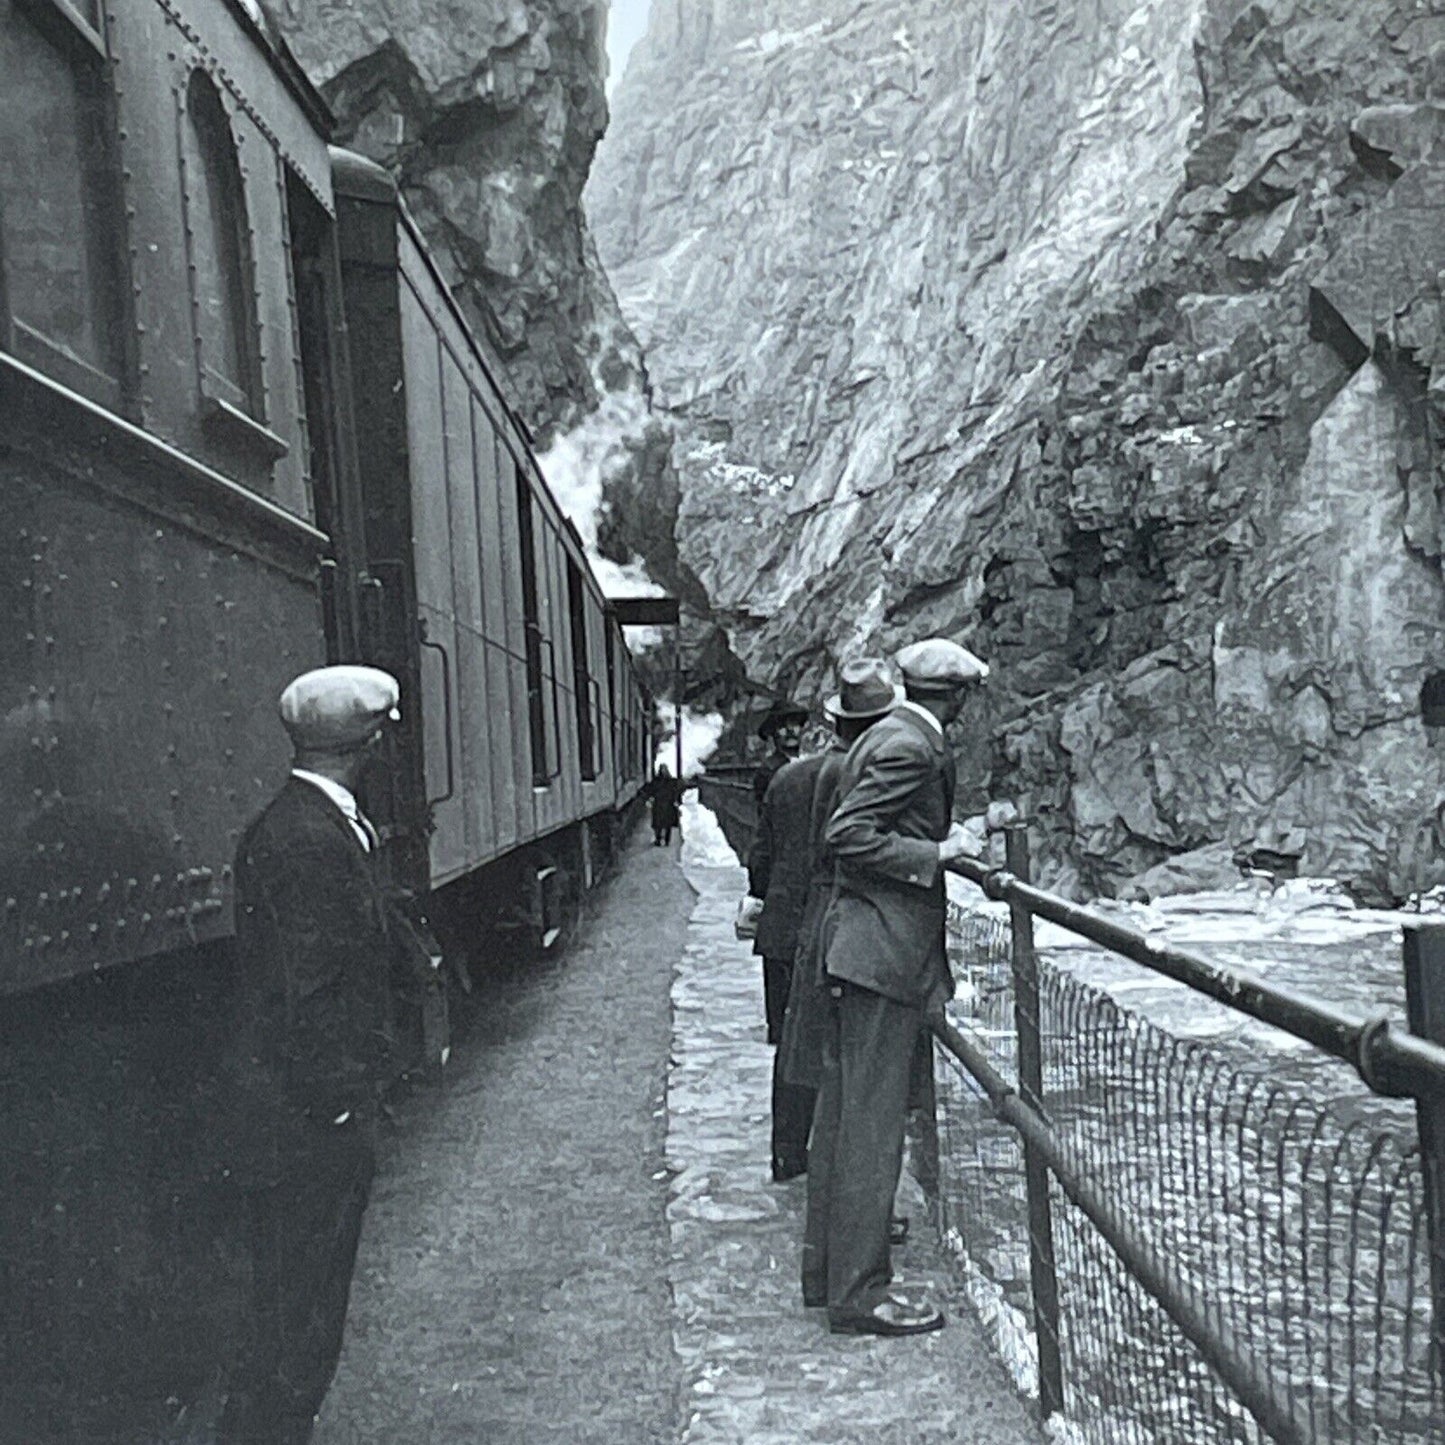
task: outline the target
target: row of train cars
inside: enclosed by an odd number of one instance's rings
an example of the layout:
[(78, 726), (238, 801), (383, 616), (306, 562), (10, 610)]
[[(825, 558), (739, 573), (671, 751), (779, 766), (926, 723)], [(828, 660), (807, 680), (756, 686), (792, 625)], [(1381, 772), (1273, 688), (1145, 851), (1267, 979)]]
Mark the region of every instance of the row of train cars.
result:
[(329, 112), (253, 0), (0, 0), (0, 590), (6, 597), (0, 636), (0, 1170), (0, 1440), (77, 1437), (75, 1377), (116, 1382), (193, 1351), (199, 1321), (158, 1302), (196, 1214), (180, 1146), (157, 1140), (158, 1113), (186, 1138), (230, 988), (231, 863), (238, 834), (285, 777), (289, 754), (274, 702), (293, 674), (328, 661), (366, 660), (400, 677), (403, 717), (362, 799), (381, 832), (393, 878), (440, 929), (549, 945), (651, 771), (651, 704), (575, 531), (549, 491), (491, 354), (465, 322), (385, 171), (329, 144)]

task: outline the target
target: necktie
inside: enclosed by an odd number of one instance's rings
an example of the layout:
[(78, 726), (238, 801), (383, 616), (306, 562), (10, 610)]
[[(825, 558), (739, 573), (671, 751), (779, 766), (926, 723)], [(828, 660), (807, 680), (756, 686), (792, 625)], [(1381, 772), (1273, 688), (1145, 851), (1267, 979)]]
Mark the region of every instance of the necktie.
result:
[(355, 820), (367, 839), (368, 851), (374, 853), (380, 850), (380, 839), (376, 829), (367, 817), (358, 810), (355, 816)]

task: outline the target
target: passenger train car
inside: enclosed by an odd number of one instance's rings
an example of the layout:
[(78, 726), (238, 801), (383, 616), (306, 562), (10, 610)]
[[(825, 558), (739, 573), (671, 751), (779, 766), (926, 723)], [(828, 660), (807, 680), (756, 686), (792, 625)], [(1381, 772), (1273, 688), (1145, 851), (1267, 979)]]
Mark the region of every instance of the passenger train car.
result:
[(0, 1439), (110, 1438), (81, 1395), (174, 1394), (207, 1345), (230, 1330), (223, 1287), (186, 1271), (216, 1253), (206, 1227), (207, 1067), (223, 1042), (230, 979), (231, 863), (238, 834), (284, 779), (289, 760), (275, 699), (293, 674), (332, 659), (375, 662), (402, 679), (404, 723), (363, 790), (396, 882), (446, 936), (551, 943), (648, 772), (650, 705), (578, 539), (540, 475), (525, 425), (507, 404), (495, 360), (463, 321), (385, 173), (329, 146), (331, 116), (253, 0), (0, 0), (0, 818), (0, 1390)]
[[(230, 929), (229, 867), (237, 835), (284, 775), (287, 755), (273, 700), (291, 674), (327, 660), (369, 660), (403, 679), (405, 724), (387, 766), (370, 781), (398, 881), (419, 896), (463, 883), (527, 845), (544, 874), (635, 795), (647, 770), (646, 702), (576, 534), (550, 494), (490, 359), (460, 316), (384, 171), (328, 147), (325, 107), (252, 9), (236, 0), (149, 0), (102, 13), (102, 0), (0, 0), (0, 237), (5, 305), (0, 312), (0, 499), (7, 525), (0, 584), (10, 595), (0, 669), (0, 764), (13, 805), (0, 818), (0, 992), (12, 993), (224, 937)], [(519, 880), (508, 874), (487, 895), (503, 912)]]

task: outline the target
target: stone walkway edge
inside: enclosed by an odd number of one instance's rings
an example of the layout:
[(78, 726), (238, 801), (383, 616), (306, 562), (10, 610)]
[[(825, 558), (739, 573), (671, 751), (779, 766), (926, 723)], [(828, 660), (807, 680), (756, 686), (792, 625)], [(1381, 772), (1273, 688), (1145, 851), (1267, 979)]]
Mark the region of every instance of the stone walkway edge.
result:
[(1047, 1438), (1031, 1405), (1021, 1400), (988, 1346), (962, 1280), (946, 1259), (917, 1195), (912, 1239), (894, 1262), (902, 1274), (936, 1281), (950, 1324), (938, 1334), (901, 1340), (832, 1336), (822, 1311), (803, 1309), (797, 1272), (806, 1181), (775, 1185), (768, 1169), (771, 1051), (765, 1039), (759, 962), (733, 934), (732, 921), (747, 882), (709, 813), (689, 802), (684, 824), (683, 869), (697, 896), (673, 986), (673, 1043), (668, 1085), (667, 1165), (674, 1176), (668, 1204), (674, 1307), (673, 1336), (682, 1376), (679, 1439), (686, 1445), (798, 1445), (803, 1442), (929, 1445), (947, 1440), (995, 1445), (1032, 1445)]

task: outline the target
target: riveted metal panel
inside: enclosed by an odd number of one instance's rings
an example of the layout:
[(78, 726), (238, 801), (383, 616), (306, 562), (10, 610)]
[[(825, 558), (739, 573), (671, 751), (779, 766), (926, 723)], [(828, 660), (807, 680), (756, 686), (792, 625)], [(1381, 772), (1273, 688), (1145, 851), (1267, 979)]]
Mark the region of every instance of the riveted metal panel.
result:
[(64, 450), (45, 437), (36, 451), (17, 445), (0, 456), (0, 579), (9, 626), (0, 633), (0, 789), (9, 804), (0, 816), (0, 992), (15, 991), (224, 935), (230, 928), (229, 876), (238, 833), (284, 775), (288, 749), (274, 714), (275, 698), (292, 674), (325, 659), (317, 592), (302, 566), (286, 567), (138, 504), (123, 491), (90, 486), (87, 475), (110, 465), (102, 454), (82, 453), (66, 468)]
[(285, 73), (276, 56), (258, 37), (243, 15), (224, 0), (152, 0), (166, 21), (171, 35), (170, 48), (181, 42), (189, 45), (235, 103), (257, 126), (271, 146), (301, 177), (328, 211), (334, 211), (328, 150), (329, 120), (319, 96), (299, 94), (293, 74)]

